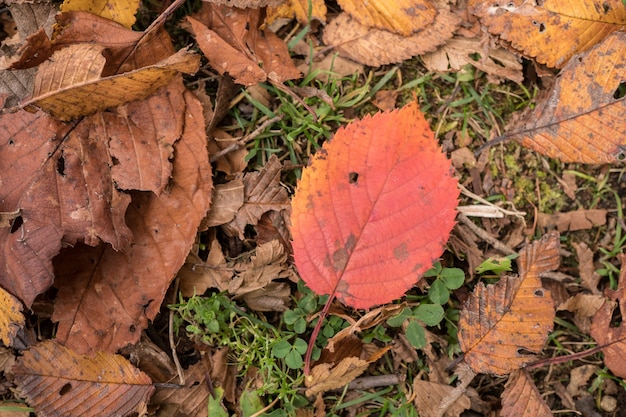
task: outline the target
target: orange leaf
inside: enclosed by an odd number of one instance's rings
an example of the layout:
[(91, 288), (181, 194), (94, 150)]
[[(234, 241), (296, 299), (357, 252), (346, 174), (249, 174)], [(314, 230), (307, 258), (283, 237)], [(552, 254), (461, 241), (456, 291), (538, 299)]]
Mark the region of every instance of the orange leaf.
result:
[(19, 389), (39, 416), (126, 416), (142, 407), (154, 390), (149, 377), (134, 367), (123, 357), (118, 355), (99, 353), (93, 358), (82, 357), (50, 340), (33, 346), (20, 358), (12, 369)]
[(520, 368), (534, 359), (534, 355), (522, 354), (522, 350), (539, 352), (542, 348), (548, 333), (552, 330), (555, 312), (550, 292), (542, 288), (539, 274), (557, 268), (559, 264), (559, 239), (557, 233), (550, 233), (520, 252), (519, 263), (519, 276), (503, 276), (497, 284), (486, 286), (481, 282), (474, 290), (460, 315), (458, 336), (461, 349), (465, 354), (465, 360), (475, 372), (503, 375)]
[(550, 157), (559, 159), (564, 162), (601, 163), (619, 162), (626, 154), (626, 102), (619, 90), (621, 83), (626, 77), (623, 62), (624, 58), (623, 53), (626, 47), (626, 33), (618, 32), (607, 37), (601, 44), (572, 60), (562, 70), (554, 87), (545, 94), (533, 110), (521, 116), (516, 124), (507, 127), (510, 136), (519, 141), (525, 146)]
[(619, 285), (617, 291), (609, 291), (609, 297), (612, 301), (606, 301), (593, 318), (590, 333), (599, 345), (603, 346), (602, 351), (604, 355), (604, 363), (615, 375), (622, 378), (626, 378), (626, 363), (624, 359), (626, 356), (626, 322), (622, 320), (622, 324), (618, 327), (614, 327), (611, 323), (614, 310), (616, 306), (615, 300), (619, 300), (619, 305), (622, 316), (626, 311), (626, 254), (619, 255), (622, 265), (619, 280)]
[(417, 104), (413, 103), (398, 111), (380, 114), (355, 122), (340, 130), (315, 156), (310, 166), (305, 169), (292, 202), (293, 245), (295, 262), (304, 281), (318, 294), (328, 294), (355, 308), (367, 308), (395, 300), (410, 288), (441, 254), (454, 224), (458, 196), (457, 181), (450, 175), (451, 165), (439, 148)]
[(611, 33), (623, 27), (626, 23), (626, 9), (620, 0), (547, 0), (538, 5), (539, 2), (502, 0), (491, 2), (472, 0), (468, 7), (492, 33), (496, 34), (529, 57), (536, 57), (537, 62), (553, 67), (561, 68), (575, 54), (587, 50)]
[(511, 374), (502, 394), (502, 404), (501, 417), (551, 417), (553, 415), (550, 409), (544, 401), (540, 393), (526, 370), (518, 370)]

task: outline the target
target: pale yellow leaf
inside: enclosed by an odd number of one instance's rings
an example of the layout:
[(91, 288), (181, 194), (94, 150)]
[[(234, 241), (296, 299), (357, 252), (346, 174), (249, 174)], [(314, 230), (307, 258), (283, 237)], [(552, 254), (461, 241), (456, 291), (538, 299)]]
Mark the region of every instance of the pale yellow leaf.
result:
[(91, 13), (117, 22), (130, 29), (135, 22), (135, 15), (138, 9), (140, 0), (65, 0), (60, 7), (62, 12), (77, 11), (86, 11)]

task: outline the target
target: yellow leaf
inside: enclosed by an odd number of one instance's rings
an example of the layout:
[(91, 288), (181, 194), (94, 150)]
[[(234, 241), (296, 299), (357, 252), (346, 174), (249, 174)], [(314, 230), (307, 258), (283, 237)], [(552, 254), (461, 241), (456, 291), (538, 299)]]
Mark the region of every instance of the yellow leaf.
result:
[[(308, 24), (310, 19), (314, 19), (325, 23), (327, 10), (324, 0), (288, 0), (276, 7), (269, 7), (267, 11), (266, 24), (272, 24), (276, 19), (285, 18), (291, 19), (295, 16), (298, 22), (305, 25)], [(309, 17), (309, 7), (311, 7), (311, 12)]]
[(65, 0), (60, 7), (62, 12), (77, 11), (86, 11), (91, 13), (117, 22), (129, 28), (136, 22), (135, 15), (139, 6), (140, 0)]
[(433, 5), (427, 0), (370, 0), (366, 2), (351, 0), (337, 0), (343, 10), (351, 15), (362, 24), (366, 26), (387, 30), (404, 36), (408, 36), (415, 32), (423, 29), (429, 26), (435, 18), (437, 11)]
[(12, 346), (12, 341), (18, 330), (25, 324), (25, 319), (22, 313), (22, 305), (20, 301), (2, 288), (0, 288), (0, 338), (5, 346)]
[(66, 121), (79, 116), (85, 116), (109, 108), (116, 107), (131, 101), (143, 99), (153, 94), (160, 88), (168, 84), (173, 77), (180, 72), (193, 73), (199, 68), (199, 57), (185, 49), (153, 65), (122, 74), (100, 78), (101, 71), (105, 64), (105, 59), (102, 55), (104, 47), (92, 44), (75, 44), (55, 52), (49, 60), (40, 65), (35, 81), (35, 86), (32, 100), (22, 103), (23, 106), (36, 105), (59, 119)]

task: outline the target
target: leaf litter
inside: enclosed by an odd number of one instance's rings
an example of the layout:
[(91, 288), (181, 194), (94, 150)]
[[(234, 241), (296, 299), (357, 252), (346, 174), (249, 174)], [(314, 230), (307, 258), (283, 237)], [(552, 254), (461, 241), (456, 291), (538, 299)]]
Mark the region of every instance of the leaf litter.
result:
[[(108, 355), (139, 340), (143, 331), (156, 316), (175, 275), (185, 295), (213, 289), (228, 291), (234, 300), (267, 317), (292, 307), (302, 295), (294, 292), (290, 234), (290, 188), (280, 184), (281, 174), (290, 167), (274, 156), (257, 172), (243, 172), (245, 149), (232, 137), (215, 129), (233, 95), (223, 94), (213, 116), (210, 99), (198, 104), (171, 69), (195, 72), (197, 58), (181, 49), (177, 56), (166, 31), (134, 32), (127, 28), (134, 22), (134, 10), (112, 8), (115, 22), (85, 11), (65, 11), (56, 17), (62, 29), (52, 34), (45, 9), (32, 21), (20, 17), (22, 50), (2, 63), (25, 72), (1, 72), (3, 103), (15, 110), (16, 102), (50, 111), (1, 113), (0, 128), (7, 134), (0, 146), (3, 188), (0, 210), (4, 215), (1, 285), (12, 294), (2, 300), (7, 316), (0, 329), (4, 344), (20, 344), (23, 332), (20, 300), (41, 315), (41, 294), (55, 285), (53, 320), (59, 322), (55, 343), (66, 345), (58, 355)], [(531, 7), (529, 2), (482, 5), (472, 1), (467, 9), (427, 1), (395, 2), (388, 11), (371, 1), (370, 16), (359, 15), (348, 1), (339, 4), (361, 28), (357, 34), (344, 17), (330, 21), (322, 40), (341, 54), (370, 65), (398, 62), (429, 51), (423, 62), (439, 71), (460, 71), (471, 77), (470, 65), (487, 73), (491, 80), (522, 80), (519, 56), (563, 70), (536, 100), (536, 106), (508, 125), (504, 136), (561, 161), (620, 163), (623, 144), (619, 142), (622, 77), (618, 71), (599, 71), (595, 68), (619, 68), (621, 2), (566, 5), (553, 0)], [(604, 283), (593, 268), (593, 252), (577, 247), (582, 288), (592, 294), (578, 292), (567, 274), (553, 272), (555, 245), (541, 252), (549, 237), (521, 250), (519, 277), (503, 276), (497, 284), (476, 286), (475, 294), (453, 293), (451, 300), (467, 300), (460, 320), (495, 309), (496, 320), (483, 323), (479, 338), (467, 333), (475, 327), (464, 324), (459, 332), (465, 362), (483, 373), (511, 373), (502, 396), (503, 416), (550, 412), (531, 374), (554, 316), (554, 307), (539, 275), (552, 275), (551, 287), (560, 309), (574, 313), (573, 322), (583, 334), (593, 334), (612, 374), (620, 376), (620, 327), (612, 327), (613, 305), (622, 301), (622, 284), (602, 298)], [(282, 89), (282, 81), (296, 79), (310, 68), (293, 64), (285, 42), (262, 24), (263, 4), (242, 2), (239, 9), (206, 4), (188, 22), (212, 69), (249, 87), (265, 80)], [(412, 389), (428, 383), (429, 391), (442, 393), (438, 400), (413, 400), (423, 415), (459, 415), (462, 409), (487, 407), (470, 385), (474, 375), (462, 377), (456, 389), (448, 384), (450, 360), (443, 354), (450, 341), (425, 329), (427, 346), (417, 351), (409, 347), (406, 324), (393, 336), (395, 349), (365, 343), (361, 351), (378, 351), (365, 362), (354, 354), (312, 367), (316, 380), (304, 379), (318, 412), (324, 412), (324, 391), (341, 387), (365, 372), (388, 350), (396, 369), (425, 360), (432, 374), (417, 374)], [(227, 388), (210, 395), (203, 361), (187, 368), (189, 390), (172, 392), (152, 404), (186, 415), (201, 415), (207, 407), (224, 414), (223, 404), (241, 404), (235, 390), (236, 368), (217, 365), (210, 377)], [(518, 247), (532, 232), (508, 218), (483, 219), (486, 234), (465, 224), (457, 226), (448, 247), (457, 254), (469, 253), (470, 279), (487, 252), (478, 246), (486, 236), (506, 235), (510, 247)], [(580, 222), (575, 215), (592, 213), (578, 205), (537, 225), (540, 230), (555, 227), (566, 233), (616, 226), (614, 212), (594, 207), (603, 219)], [(322, 318), (341, 318), (353, 324), (328, 341), (340, 347), (344, 336), (382, 327), (398, 310), (386, 305), (372, 311), (372, 322), (352, 319), (355, 312), (330, 303)], [(80, 96), (91, 83), (98, 92), (111, 80), (120, 80), (125, 90), (140, 71), (148, 71), (151, 89), (139, 88), (138, 94), (99, 94), (93, 107), (85, 107)], [(467, 165), (455, 164), (457, 171), (472, 173), (473, 190), (482, 196), (495, 192), (496, 171), (486, 172), (484, 158)], [(72, 392), (80, 378), (37, 375), (37, 366), (25, 352), (15, 374), (34, 374), (37, 384), (44, 377), (61, 387), (53, 392)], [(227, 141), (208, 145), (214, 155), (226, 149), (216, 160), (218, 184), (213, 190), (204, 130)], [(584, 390), (554, 388), (562, 403), (579, 408)], [(149, 398), (122, 383), (120, 390), (133, 399), (124, 410), (139, 409)], [(345, 172), (349, 184), (363, 184), (375, 167)], [(477, 348), (493, 349), (493, 342), (506, 341), (506, 357), (477, 354)], [(445, 133), (444, 149), (468, 145), (452, 130)], [(530, 311), (519, 296), (528, 293), (540, 298), (541, 312)], [(565, 192), (572, 201), (586, 192), (573, 180)], [(518, 337), (527, 322), (505, 323), (510, 317), (531, 319), (532, 332)], [(490, 303), (476, 308), (475, 299), (493, 287)], [(208, 252), (195, 240), (198, 228), (208, 236)], [(42, 99), (49, 94), (75, 103), (61, 106)], [(606, 388), (602, 409), (607, 411), (616, 391)], [(223, 364), (229, 354), (221, 350), (205, 354)], [(426, 14), (403, 27), (403, 13), (412, 17), (418, 9)], [(46, 405), (31, 399), (29, 403), (45, 416)], [(292, 11), (305, 26), (309, 21), (295, 5)], [(481, 35), (481, 25), (503, 41)], [(435, 284), (430, 279), (418, 282), (422, 291)], [(72, 80), (56, 73), (55, 69), (69, 69)], [(211, 217), (205, 217), (212, 197), (216, 201)], [(326, 10), (318, 9), (316, 19), (326, 21)], [(438, 23), (445, 19), (451, 24), (437, 33)], [(548, 80), (547, 70), (535, 65), (538, 74)], [(340, 252), (329, 263), (343, 265)], [(382, 42), (399, 48), (375, 49)], [(553, 35), (556, 42), (535, 41)], [(33, 353), (50, 341), (30, 347)], [(593, 39), (571, 34), (594, 33)], [(251, 376), (249, 384), (259, 383), (259, 376)], [(388, 12), (401, 17), (388, 22)], [(152, 70), (169, 72), (165, 79)], [(232, 376), (229, 382), (219, 379), (226, 373)], [(501, 194), (511, 196), (503, 182)], [(503, 340), (491, 334), (503, 330)], [(149, 379), (141, 389), (152, 390)], [(324, 58), (332, 67), (332, 53)], [(540, 203), (538, 216), (546, 218)], [(306, 47), (321, 48), (314, 41)]]

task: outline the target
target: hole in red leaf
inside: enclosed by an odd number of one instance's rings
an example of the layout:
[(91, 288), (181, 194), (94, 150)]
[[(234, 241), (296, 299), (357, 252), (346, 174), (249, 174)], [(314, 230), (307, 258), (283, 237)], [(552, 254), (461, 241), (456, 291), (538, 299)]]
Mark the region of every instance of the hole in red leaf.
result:
[(65, 176), (65, 160), (63, 156), (60, 156), (57, 161), (56, 165), (56, 169), (58, 173), (62, 176)]
[(355, 172), (350, 172), (349, 175), (349, 183), (352, 184), (357, 184), (358, 180), (359, 174)]
[(23, 220), (22, 216), (17, 216), (13, 221), (11, 226), (10, 233), (15, 233), (23, 224)]
[(67, 383), (60, 389), (59, 394), (61, 396), (62, 396), (68, 393), (72, 388), (71, 384), (69, 383)]

